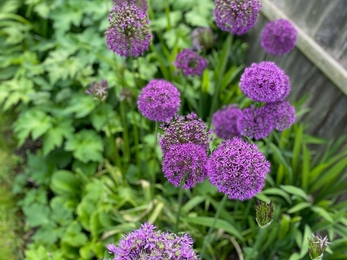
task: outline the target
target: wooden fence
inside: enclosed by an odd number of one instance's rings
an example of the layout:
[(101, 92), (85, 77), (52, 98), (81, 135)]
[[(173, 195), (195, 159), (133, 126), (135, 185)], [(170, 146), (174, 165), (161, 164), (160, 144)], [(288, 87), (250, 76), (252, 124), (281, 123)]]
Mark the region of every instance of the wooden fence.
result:
[(250, 46), (247, 63), (264, 61), (265, 54), (260, 44), (261, 33), (267, 21), (282, 18), (290, 20), (297, 28), (299, 32), (297, 47), (290, 53), (284, 56), (276, 57), (274, 60), (278, 66), (282, 68), (291, 79), (291, 92), (289, 96), (289, 101), (295, 101), (309, 92), (309, 97), (304, 105), (312, 110), (299, 119), (307, 123), (309, 133), (331, 140), (347, 134), (347, 1), (343, 0), (261, 0), (262, 4), (261, 14), (255, 27), (248, 35), (246, 39)]

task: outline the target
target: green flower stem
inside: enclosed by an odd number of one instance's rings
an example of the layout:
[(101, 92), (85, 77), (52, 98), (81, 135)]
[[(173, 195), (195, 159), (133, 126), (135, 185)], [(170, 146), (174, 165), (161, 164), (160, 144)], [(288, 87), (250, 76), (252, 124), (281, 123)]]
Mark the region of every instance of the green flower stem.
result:
[(266, 159), (268, 157), (270, 150), (270, 143), (271, 145), (273, 138), (272, 133), (271, 131), (266, 141), (266, 145), (265, 156)]
[[(135, 144), (136, 159), (137, 166), (139, 167), (139, 171), (141, 167), (140, 163), (140, 159), (139, 152), (140, 154), (139, 147), (139, 132), (136, 120), (135, 114), (136, 110), (132, 103), (130, 101), (130, 107), (132, 111), (133, 129), (134, 144)], [(141, 171), (140, 172), (140, 178), (142, 178)]]
[(227, 194), (225, 194), (219, 205), (219, 206), (215, 215), (214, 220), (211, 227), (210, 227), (207, 235), (204, 241), (202, 249), (200, 255), (201, 259), (205, 259), (203, 257), (207, 246), (210, 242), (210, 238), (211, 234), (214, 229), (216, 223), (221, 211), (224, 206), (225, 202), (227, 198)]
[[(158, 127), (158, 122), (155, 122), (155, 135), (154, 148), (153, 146), (154, 152), (154, 156), (155, 160), (157, 159), (156, 154), (156, 150), (158, 138), (157, 135), (158, 137), (158, 131), (159, 125)], [(153, 174), (150, 174), (151, 178), (150, 177), (151, 181), (151, 190), (152, 198), (154, 198), (154, 187), (156, 183), (156, 173), (153, 171), (150, 172)]]
[(179, 189), (178, 200), (178, 210), (176, 215), (176, 219), (175, 232), (176, 234), (178, 231), (179, 222), (180, 218), (182, 205), (183, 193), (183, 185), (185, 181), (186, 177), (187, 176), (184, 176), (181, 181)]
[[(255, 252), (257, 252), (261, 245), (265, 233), (265, 229), (259, 228), (260, 229), (256, 237), (256, 242), (252, 248), (252, 249), (245, 259), (246, 260), (251, 260), (254, 253)], [(252, 258), (255, 259), (257, 258)]]
[(121, 114), (123, 123), (123, 130), (124, 148), (124, 152), (125, 162), (129, 162), (130, 158), (130, 148), (128, 130), (128, 125), (126, 111), (126, 105), (124, 101), (120, 103)]
[(113, 161), (116, 165), (117, 167), (121, 169), (122, 165), (121, 166), (121, 161), (119, 156), (117, 147), (116, 146), (115, 139), (112, 133), (110, 121), (109, 115), (107, 111), (107, 104), (104, 100), (102, 103), (104, 116), (105, 116), (106, 120), (107, 129), (109, 133), (110, 137), (110, 141), (112, 145), (112, 149)]

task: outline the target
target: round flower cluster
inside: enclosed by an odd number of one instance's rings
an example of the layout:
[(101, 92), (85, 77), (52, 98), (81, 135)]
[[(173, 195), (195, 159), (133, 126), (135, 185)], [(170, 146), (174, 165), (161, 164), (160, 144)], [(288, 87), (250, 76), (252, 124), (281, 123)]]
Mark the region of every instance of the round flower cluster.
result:
[(245, 70), (241, 77), (240, 84), (241, 89), (243, 93), (253, 100), (259, 102), (270, 102), (283, 101), (289, 93), (290, 87), (290, 83), (289, 78), (284, 72), (284, 71), (277, 67), (275, 63), (265, 61), (258, 64), (254, 63), (249, 67), (245, 69)]
[(207, 159), (207, 154), (203, 147), (196, 145), (192, 143), (187, 143), (185, 144), (171, 145), (169, 151), (165, 155), (162, 164), (162, 169), (164, 174), (168, 181), (177, 187), (180, 187), (181, 183), (183, 188), (193, 188), (196, 184), (204, 181), (207, 177), (207, 170), (206, 165)]
[(165, 80), (151, 80), (146, 87), (144, 87), (139, 95), (138, 100), (138, 107), (142, 114), (150, 120), (166, 122), (170, 120), (177, 112), (179, 108), (180, 104), (180, 94), (177, 88), (169, 82)]
[(257, 140), (267, 137), (274, 128), (275, 126), (274, 118), (274, 114), (270, 111), (264, 107), (258, 108), (252, 107), (244, 109), (242, 115), (238, 118), (237, 125), (238, 129), (242, 136), (246, 136), (250, 138), (253, 138)]
[(242, 115), (242, 111), (234, 105), (230, 105), (227, 107), (223, 107), (222, 109), (215, 112), (212, 118), (212, 123), (215, 127), (214, 131), (216, 135), (220, 138), (225, 139), (230, 139), (236, 136), (240, 136), (240, 131), (238, 130), (237, 123), (238, 118)]
[(263, 110), (265, 110), (267, 114), (272, 114), (274, 119), (274, 128), (280, 131), (282, 131), (287, 128), (288, 128), (294, 123), (295, 119), (295, 109), (289, 102), (283, 101), (285, 102), (280, 102), (268, 103), (264, 105)]
[(264, 156), (258, 149), (257, 145), (246, 142), (238, 137), (236, 137), (231, 140), (227, 140), (221, 143), (219, 147), (212, 153), (208, 161), (207, 170), (208, 168), (208, 174), (211, 184), (217, 187), (220, 192), (227, 194), (230, 199), (245, 200), (252, 198), (262, 190), (267, 173), (270, 171), (270, 163), (266, 160)]
[(280, 19), (278, 20), (272, 21), (267, 24), (262, 32), (261, 43), (262, 46), (267, 53), (274, 55), (282, 55), (287, 53), (291, 51), (295, 46), (297, 38), (297, 32), (293, 25), (288, 21), (284, 19)]
[(115, 5), (111, 11), (109, 16), (109, 20), (110, 24), (106, 32), (106, 43), (109, 49), (122, 56), (128, 57), (131, 56), (136, 57), (140, 55), (148, 49), (152, 36), (150, 32), (149, 23), (146, 13), (134, 4), (129, 4), (126, 2), (124, 2), (120, 5)]
[(135, 5), (144, 12), (147, 12), (148, 8), (148, 5), (147, 0), (113, 0), (114, 5), (120, 5), (125, 2), (129, 4), (133, 4)]
[(210, 49), (213, 45), (215, 40), (215, 37), (211, 28), (207, 27), (203, 28), (204, 27), (200, 27), (193, 30), (191, 36), (193, 45), (196, 50), (206, 50)]
[(158, 231), (155, 226), (147, 223), (141, 225), (140, 229), (134, 231), (126, 235), (119, 241), (117, 245), (109, 244), (107, 248), (110, 254), (113, 254), (113, 260), (162, 260), (166, 259), (179, 260), (191, 260), (200, 259), (192, 247), (193, 241), (189, 235), (185, 234), (179, 236), (173, 233)]
[(98, 99), (103, 101), (104, 100), (107, 98), (108, 90), (108, 84), (106, 80), (102, 80), (101, 82), (95, 82), (91, 83), (91, 85), (89, 89), (84, 92), (89, 95), (94, 95), (94, 97)]
[(197, 75), (201, 75), (203, 71), (207, 66), (207, 61), (203, 58), (190, 49), (184, 49), (184, 50), (177, 54), (176, 60), (174, 62), (174, 66), (175, 64), (176, 68), (182, 70), (183, 74), (187, 76), (188, 75), (192, 75), (190, 76)]
[(260, 8), (260, 4), (259, 0), (215, 0), (215, 8), (214, 12), (217, 26), (221, 29), (230, 33), (239, 35), (245, 33), (251, 29), (255, 25), (256, 21)]
[(164, 131), (164, 134), (159, 136), (159, 143), (161, 147), (164, 156), (170, 150), (170, 146), (178, 144), (185, 144), (190, 143), (195, 144), (200, 146), (207, 152), (209, 148), (212, 137), (211, 132), (207, 130), (207, 126), (194, 112), (186, 116), (175, 116), (172, 121), (168, 124), (162, 124), (161, 127)]

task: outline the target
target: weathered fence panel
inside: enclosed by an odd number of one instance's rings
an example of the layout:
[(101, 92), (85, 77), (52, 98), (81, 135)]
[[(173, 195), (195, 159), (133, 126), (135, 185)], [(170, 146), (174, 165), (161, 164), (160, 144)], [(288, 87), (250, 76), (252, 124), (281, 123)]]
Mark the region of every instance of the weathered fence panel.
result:
[[(336, 139), (343, 135), (347, 135), (347, 96), (340, 90), (347, 87), (344, 83), (338, 87), (325, 75), (332, 76), (326, 71), (321, 70), (306, 57), (305, 53), (295, 48), (292, 52), (284, 56), (274, 58), (274, 62), (285, 71), (291, 80), (291, 92), (289, 96), (289, 100), (293, 101), (297, 100), (305, 94), (309, 93), (309, 97), (303, 107), (308, 107), (312, 110), (299, 119), (307, 123), (309, 133), (328, 139)], [(297, 26), (304, 31), (322, 47), (326, 50), (330, 59), (333, 58), (341, 65), (342, 74), (346, 75), (347, 65), (347, 1), (341, 0), (265, 0), (272, 3), (279, 9)], [(264, 60), (265, 54), (260, 44), (261, 32), (268, 20), (261, 14), (255, 27), (246, 38), (250, 46), (247, 63), (258, 62)]]

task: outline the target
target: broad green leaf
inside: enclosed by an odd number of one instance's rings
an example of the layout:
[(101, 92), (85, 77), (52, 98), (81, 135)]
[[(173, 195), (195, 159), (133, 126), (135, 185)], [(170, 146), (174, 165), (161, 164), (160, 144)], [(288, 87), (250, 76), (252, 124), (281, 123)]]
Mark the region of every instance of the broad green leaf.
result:
[(35, 140), (47, 132), (52, 126), (52, 118), (42, 111), (37, 109), (32, 109), (24, 112), (20, 115), (18, 119), (14, 124), (14, 131), (19, 140), (19, 146), (21, 146), (29, 135), (31, 133), (34, 140)]
[(51, 190), (55, 193), (62, 196), (67, 196), (72, 197), (79, 193), (81, 188), (80, 186), (80, 182), (79, 181), (73, 173), (66, 170), (58, 170), (53, 174), (50, 185)]
[(309, 200), (308, 197), (308, 195), (301, 189), (297, 187), (289, 185), (281, 185), (280, 187), (287, 192), (294, 195), (302, 198), (307, 201)]
[(102, 161), (103, 143), (101, 137), (97, 135), (94, 131), (90, 130), (82, 130), (77, 133), (67, 140), (65, 144), (65, 149), (68, 151), (72, 151), (75, 158), (83, 162), (93, 161), (100, 162)]
[(301, 202), (297, 204), (293, 207), (288, 210), (288, 213), (291, 214), (302, 210), (303, 209), (310, 207), (311, 207), (311, 204), (307, 202)]
[(206, 200), (206, 198), (202, 196), (194, 196), (193, 198), (189, 200), (186, 204), (182, 206), (182, 211), (187, 213), (193, 209), (198, 205)]
[(311, 238), (312, 236), (312, 232), (309, 226), (307, 225), (305, 225), (305, 229), (302, 242), (301, 245), (300, 257), (301, 257), (305, 256), (308, 252), (308, 238)]
[[(215, 228), (223, 229), (225, 231), (234, 236), (242, 241), (244, 240), (243, 236), (242, 235), (237, 228), (236, 228), (226, 221), (225, 220), (217, 219), (215, 226)], [(183, 219), (188, 222), (188, 223), (200, 225), (204, 226), (211, 227), (214, 221), (214, 218), (210, 217), (188, 217)]]
[(278, 188), (269, 188), (264, 190), (260, 193), (262, 193), (266, 195), (277, 195), (283, 197), (290, 205), (292, 202), (290, 196), (288, 194), (282, 190)]

